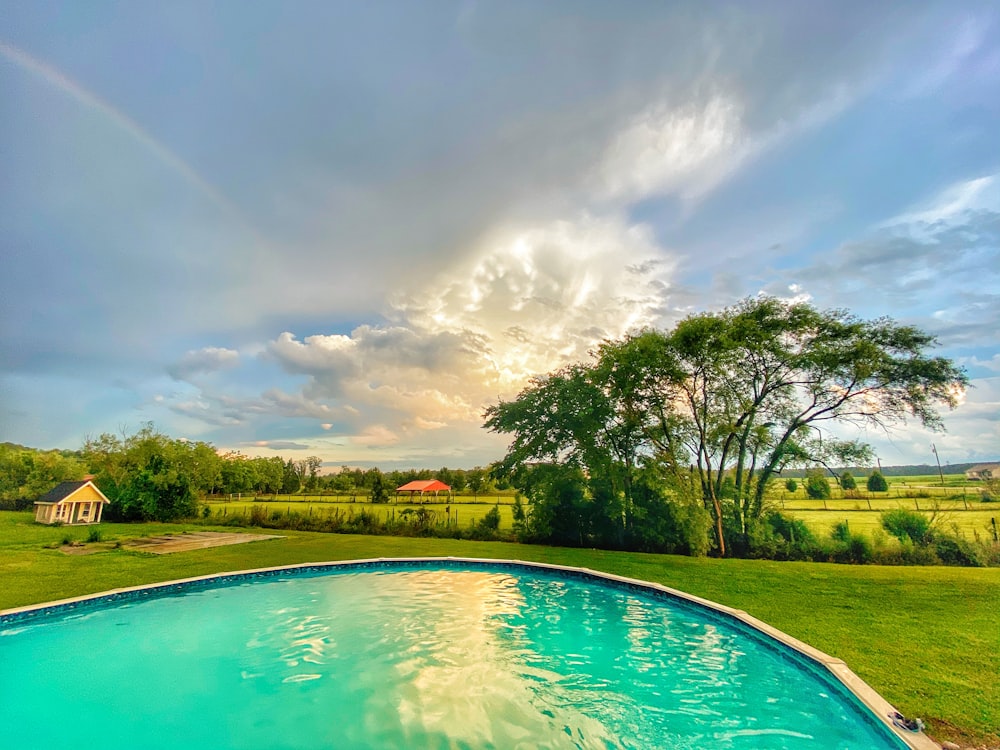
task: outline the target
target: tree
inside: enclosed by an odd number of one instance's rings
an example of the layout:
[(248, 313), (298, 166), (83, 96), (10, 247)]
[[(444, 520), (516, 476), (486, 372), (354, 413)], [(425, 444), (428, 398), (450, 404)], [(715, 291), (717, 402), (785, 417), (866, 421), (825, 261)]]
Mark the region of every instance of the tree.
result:
[(316, 489), (318, 485), (318, 472), (322, 465), (322, 458), (315, 456), (309, 456), (306, 459), (296, 462), (296, 468), (300, 477), (300, 483), (308, 491), (312, 491)]
[(276, 494), (282, 490), (285, 478), (285, 463), (279, 456), (267, 457), (269, 458), (260, 457), (252, 459), (256, 481), (255, 490), (267, 494)]
[(172, 439), (156, 431), (152, 423), (146, 423), (138, 432), (121, 438), (105, 434), (96, 439), (88, 439), (83, 452), (96, 474), (96, 483), (112, 502), (108, 514), (123, 520), (149, 520), (166, 521), (193, 516), (197, 508), (197, 494), (193, 472), (195, 443)]
[(292, 459), (288, 459), (283, 466), (282, 482), (280, 492), (286, 494), (290, 494), (298, 492), (301, 486), (301, 476), (299, 472), (299, 468)]
[(0, 444), (0, 500), (23, 500), (30, 508), (30, 502), (47, 492), (63, 481), (78, 480), (86, 474), (86, 467), (78, 456), (69, 451), (63, 452), (56, 450), (45, 451), (25, 448), (11, 444)]
[(247, 492), (254, 489), (256, 483), (255, 466), (253, 462), (240, 453), (230, 451), (223, 456), (220, 471), (221, 478), (220, 483), (223, 492), (230, 494), (237, 494)]
[(514, 435), (509, 451), (499, 466), (509, 473), (516, 465), (534, 461), (558, 462), (586, 468), (591, 476), (604, 476), (621, 500), (624, 529), (633, 525), (632, 485), (638, 465), (651, 459), (676, 489), (694, 480), (704, 506), (712, 515), (716, 548), (726, 555), (728, 538), (737, 537), (745, 544), (751, 530), (763, 516), (768, 485), (785, 467), (851, 465), (869, 460), (872, 450), (861, 442), (834, 439), (823, 427), (838, 422), (885, 430), (913, 418), (932, 430), (942, 428), (938, 408), (954, 406), (968, 379), (950, 360), (927, 355), (935, 339), (913, 327), (899, 325), (886, 318), (863, 321), (843, 311), (821, 311), (809, 305), (759, 296), (721, 311), (690, 316), (668, 331), (647, 330), (601, 346), (595, 363), (573, 365), (535, 381), (512, 402), (503, 402), (487, 410), (486, 428)]
[(842, 489), (846, 491), (850, 491), (855, 490), (857, 486), (856, 481), (851, 472), (845, 471), (839, 476), (839, 482)]
[(980, 472), (980, 478), (982, 485), (982, 496), (984, 502), (991, 502), (1000, 499), (1000, 472), (995, 476), (991, 470), (985, 469)]
[(931, 519), (921, 513), (900, 508), (883, 512), (880, 519), (883, 528), (901, 541), (908, 540), (919, 545), (927, 544), (930, 540), (931, 525)]
[(518, 491), (515, 495), (512, 507), (512, 514), (513, 530), (516, 536), (521, 539), (525, 536), (527, 529), (527, 514), (523, 503), (521, 494)]
[(794, 493), (798, 490), (798, 485), (795, 479), (790, 478), (785, 481), (785, 487), (789, 493)]
[[(505, 457), (493, 466), (492, 476), (505, 478), (531, 500), (533, 516), (538, 515), (537, 529), (542, 539), (576, 538), (575, 544), (582, 544), (584, 537), (592, 532), (608, 546), (625, 547), (634, 525), (632, 478), (638, 466), (638, 450), (642, 435), (637, 426), (631, 422), (617, 390), (618, 374), (611, 366), (571, 365), (547, 376), (537, 378), (513, 401), (500, 403), (487, 409), (486, 427), (497, 432), (514, 434), (514, 438)], [(552, 507), (571, 508), (580, 515), (580, 525), (569, 531), (560, 522), (546, 518)], [(578, 503), (595, 503), (586, 511), (567, 500), (577, 492), (577, 474), (588, 477)], [(535, 465), (565, 466), (570, 473), (551, 473), (550, 469), (524, 470)], [(470, 488), (475, 489), (476, 471), (468, 472)]]
[(480, 466), (466, 472), (468, 488), (473, 492), (475, 497), (484, 490), (486, 481), (486, 472)]
[(527, 528), (527, 535), (538, 540), (568, 546), (582, 546), (589, 533), (589, 512), (586, 494), (586, 482), (582, 471), (570, 465), (550, 464), (536, 464), (522, 467), (518, 475), (518, 483), (530, 504)]
[[(653, 370), (643, 375), (651, 381), (649, 408), (660, 418), (651, 437), (668, 461), (694, 462), (706, 506), (714, 513), (718, 548), (725, 553), (724, 504), (729, 506), (740, 534), (761, 517), (768, 482), (787, 465), (853, 463), (871, 455), (869, 447), (856, 441), (837, 440), (823, 434), (822, 427), (829, 422), (844, 422), (860, 426), (887, 428), (913, 417), (932, 430), (942, 427), (936, 408), (942, 405), (954, 407), (958, 393), (968, 382), (964, 372), (946, 359), (926, 356), (935, 339), (915, 328), (896, 324), (887, 318), (863, 322), (843, 311), (820, 311), (805, 303), (787, 303), (764, 297), (744, 301), (721, 312), (691, 316), (668, 333), (649, 331), (632, 338), (642, 347), (659, 351)], [(736, 487), (732, 504), (724, 503), (720, 493), (724, 477), (731, 472)]]
[(389, 495), (384, 486), (382, 473), (376, 468), (370, 471), (371, 477), (370, 502), (375, 503), (387, 503), (389, 500)]
[(876, 470), (871, 473), (867, 480), (866, 485), (868, 492), (884, 492), (888, 491), (888, 484), (882, 473)]
[(821, 469), (813, 469), (807, 472), (805, 485), (807, 496), (813, 499), (829, 499), (831, 496), (831, 488), (828, 480)]

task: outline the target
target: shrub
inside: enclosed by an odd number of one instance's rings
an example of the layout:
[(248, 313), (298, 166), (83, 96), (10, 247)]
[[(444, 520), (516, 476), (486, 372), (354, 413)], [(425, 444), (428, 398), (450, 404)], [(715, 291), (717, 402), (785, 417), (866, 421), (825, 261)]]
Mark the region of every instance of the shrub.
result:
[(846, 520), (834, 524), (830, 534), (832, 539), (839, 542), (846, 543), (850, 540), (851, 535), (848, 523)]
[(767, 521), (772, 530), (790, 544), (815, 544), (816, 540), (815, 536), (808, 526), (803, 521), (779, 512), (772, 512), (767, 517)]
[(930, 528), (930, 521), (924, 514), (904, 509), (896, 509), (881, 513), (881, 525), (889, 533), (901, 541), (907, 539), (918, 545), (926, 544), (929, 540)]
[(945, 564), (969, 567), (984, 567), (986, 563), (986, 551), (982, 545), (978, 545), (960, 537), (948, 535), (940, 535), (935, 538), (933, 546), (938, 558)]
[(806, 478), (806, 491), (809, 498), (816, 499), (829, 499), (831, 496), (831, 489), (828, 481), (820, 469), (815, 469), (808, 472)]
[(847, 471), (844, 471), (840, 478), (840, 485), (843, 490), (848, 491), (855, 490), (857, 485), (855, 479), (851, 473)]
[(871, 475), (868, 477), (866, 485), (869, 492), (884, 492), (888, 491), (888, 483), (880, 471), (873, 471)]
[(790, 478), (785, 481), (785, 487), (789, 493), (794, 493), (798, 490), (798, 485), (795, 479)]
[(849, 562), (860, 564), (866, 564), (872, 562), (873, 558), (873, 553), (871, 545), (867, 537), (859, 534), (852, 534), (848, 540), (846, 550)]
[(834, 547), (830, 555), (835, 562), (846, 563), (865, 564), (873, 561), (874, 555), (871, 543), (865, 535), (851, 533), (847, 521), (836, 523), (831, 532), (831, 537), (834, 543)]
[(484, 529), (495, 531), (499, 529), (500, 521), (500, 514), (498, 506), (493, 506), (479, 522), (479, 525)]
[(102, 541), (102, 531), (98, 528), (92, 528), (89, 532), (86, 541), (89, 543), (96, 543)]
[[(772, 545), (774, 552), (771, 556), (776, 559), (803, 560), (810, 560), (815, 558), (819, 552), (817, 539), (812, 532), (804, 522), (779, 512), (772, 512), (766, 518), (766, 526), (771, 533)], [(753, 538), (751, 542), (755, 553), (763, 551), (757, 544), (757, 539)]]
[(470, 531), (470, 535), (473, 539), (480, 540), (488, 540), (496, 538), (500, 523), (500, 515), (498, 507), (496, 505), (487, 512), (485, 516), (473, 525)]
[(512, 508), (513, 529), (518, 538), (523, 540), (527, 530), (527, 514), (523, 503), (521, 494), (518, 492), (515, 496)]
[(880, 548), (876, 546), (874, 553), (874, 561), (879, 564), (886, 565), (905, 565), (912, 566), (919, 565), (923, 566), (940, 564), (941, 562), (931, 546), (917, 546), (907, 539), (902, 541), (897, 545), (887, 546)]
[(266, 525), (267, 517), (267, 510), (265, 506), (254, 504), (250, 509), (249, 525), (257, 527), (263, 527)]
[[(416, 509), (408, 508), (402, 510), (400, 514), (401, 518), (408, 527), (410, 531), (419, 535), (426, 535), (430, 532), (436, 521), (436, 514), (426, 507), (422, 506)], [(499, 525), (499, 514), (497, 514), (497, 521)]]

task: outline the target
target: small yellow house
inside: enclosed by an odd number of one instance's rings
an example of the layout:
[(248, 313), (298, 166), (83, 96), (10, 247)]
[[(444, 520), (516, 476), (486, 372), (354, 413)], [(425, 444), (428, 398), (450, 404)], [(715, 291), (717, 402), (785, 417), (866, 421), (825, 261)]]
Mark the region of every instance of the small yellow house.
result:
[(63, 482), (34, 502), (37, 522), (46, 524), (61, 523), (67, 525), (95, 524), (100, 522), (104, 505), (111, 502), (89, 478), (84, 480)]

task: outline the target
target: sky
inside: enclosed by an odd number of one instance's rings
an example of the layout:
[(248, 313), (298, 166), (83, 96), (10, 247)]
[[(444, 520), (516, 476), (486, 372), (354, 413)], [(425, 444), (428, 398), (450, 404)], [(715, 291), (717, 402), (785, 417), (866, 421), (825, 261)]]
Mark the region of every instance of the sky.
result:
[(765, 294), (919, 326), (938, 337), (937, 353), (964, 365), (973, 385), (937, 434), (912, 423), (891, 432), (844, 432), (872, 443), (883, 464), (933, 463), (932, 443), (944, 464), (1000, 458), (1000, 9), (995, 2), (427, 2), (55, 2), (0, 1), (0, 439), (40, 448), (79, 448), (88, 436), (134, 431), (150, 420), (163, 432), (252, 456), (321, 457), (328, 466), (471, 467), (500, 459), (507, 441), (482, 429), (484, 408), (518, 393), (530, 377), (585, 358), (601, 340)]

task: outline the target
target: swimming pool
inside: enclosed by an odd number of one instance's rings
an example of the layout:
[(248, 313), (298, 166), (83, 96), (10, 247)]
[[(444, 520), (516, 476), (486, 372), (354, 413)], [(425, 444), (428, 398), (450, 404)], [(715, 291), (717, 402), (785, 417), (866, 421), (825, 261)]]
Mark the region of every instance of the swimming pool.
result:
[(716, 748), (767, 750), (774, 748), (846, 748), (898, 750), (907, 747), (822, 665), (732, 616), (658, 588), (563, 568), (456, 559), (315, 565), (214, 577), (109, 595), (0, 617), (0, 734), (9, 750), (98, 744), (106, 748)]

